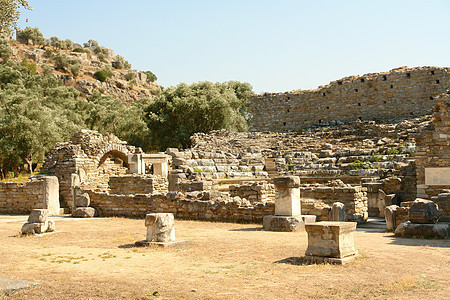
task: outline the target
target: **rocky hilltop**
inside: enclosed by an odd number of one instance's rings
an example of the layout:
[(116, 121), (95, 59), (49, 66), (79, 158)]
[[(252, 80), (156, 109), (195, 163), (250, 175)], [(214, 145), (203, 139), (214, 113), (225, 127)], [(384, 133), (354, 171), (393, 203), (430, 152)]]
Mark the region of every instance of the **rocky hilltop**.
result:
[[(130, 103), (148, 97), (157, 95), (161, 92), (161, 88), (155, 81), (156, 77), (151, 71), (144, 72), (132, 70), (130, 65), (121, 55), (115, 55), (113, 50), (98, 45), (96, 41), (91, 40), (82, 46), (69, 40), (60, 40), (55, 37), (48, 39), (43, 38), (42, 34), (36, 29), (27, 28), (22, 33), (18, 32), (16, 40), (11, 39), (9, 43), (12, 50), (11, 60), (20, 63), (25, 63), (32, 67), (37, 73), (50, 72), (62, 80), (65, 85), (74, 87), (85, 97), (97, 92), (103, 95), (119, 99), (126, 103)], [(36, 39), (36, 30), (38, 34)], [(30, 30), (33, 34), (29, 34)]]

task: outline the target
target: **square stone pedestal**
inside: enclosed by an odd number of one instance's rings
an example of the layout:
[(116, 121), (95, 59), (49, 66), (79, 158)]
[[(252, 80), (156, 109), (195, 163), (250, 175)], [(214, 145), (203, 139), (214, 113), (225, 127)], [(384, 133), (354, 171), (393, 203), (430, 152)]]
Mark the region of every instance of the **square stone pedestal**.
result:
[(264, 216), (263, 221), (263, 229), (269, 231), (289, 232), (296, 231), (303, 231), (305, 228), (305, 224), (315, 223), (317, 217), (313, 215), (288, 216), (272, 215), (267, 215), (269, 216)]
[(145, 225), (147, 229), (146, 240), (134, 242), (136, 246), (149, 246), (153, 245), (157, 246), (166, 247), (175, 246), (186, 243), (188, 241), (175, 241), (175, 234), (174, 217), (172, 213), (152, 213), (146, 215), (145, 221)]
[(305, 253), (304, 262), (320, 263), (321, 262), (326, 263), (343, 264), (356, 257), (357, 253), (354, 243), (353, 233), (356, 228), (356, 222), (319, 222), (312, 224), (306, 224), (305, 229), (308, 234), (308, 247)]

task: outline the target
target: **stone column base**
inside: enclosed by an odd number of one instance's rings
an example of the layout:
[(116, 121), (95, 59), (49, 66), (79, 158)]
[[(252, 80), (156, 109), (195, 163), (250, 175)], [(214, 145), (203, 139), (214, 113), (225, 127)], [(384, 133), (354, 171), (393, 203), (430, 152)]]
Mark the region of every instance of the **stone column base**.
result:
[(156, 242), (144, 240), (140, 241), (135, 242), (135, 246), (140, 247), (148, 247), (152, 246), (165, 247), (170, 247), (179, 246), (188, 243), (188, 241), (184, 240), (180, 241), (164, 242)]
[(301, 231), (305, 230), (305, 224), (316, 223), (316, 216), (312, 215), (289, 216), (271, 215), (267, 215), (269, 216), (264, 216), (263, 221), (263, 229), (267, 231), (291, 232), (294, 231)]

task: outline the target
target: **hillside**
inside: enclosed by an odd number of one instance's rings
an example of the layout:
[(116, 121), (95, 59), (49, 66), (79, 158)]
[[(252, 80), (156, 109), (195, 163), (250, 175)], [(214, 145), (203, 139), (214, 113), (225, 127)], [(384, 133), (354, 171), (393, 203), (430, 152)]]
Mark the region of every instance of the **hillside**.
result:
[[(50, 72), (62, 80), (66, 86), (72, 86), (81, 92), (82, 96), (87, 97), (95, 92), (121, 100), (125, 103), (131, 103), (137, 100), (158, 95), (161, 91), (161, 87), (155, 82), (156, 76), (152, 73), (132, 70), (130, 65), (121, 55), (115, 55), (113, 50), (98, 45), (96, 41), (91, 40), (82, 46), (69, 40), (60, 40), (55, 37), (48, 39), (44, 38), (37, 28), (28, 28), (18, 32), (16, 40), (10, 40), (10, 45), (12, 49), (12, 55), (10, 59), (18, 63), (26, 61), (29, 65), (35, 64), (37, 73)], [(103, 77), (104, 81), (99, 80), (96, 72), (101, 71), (107, 75)]]

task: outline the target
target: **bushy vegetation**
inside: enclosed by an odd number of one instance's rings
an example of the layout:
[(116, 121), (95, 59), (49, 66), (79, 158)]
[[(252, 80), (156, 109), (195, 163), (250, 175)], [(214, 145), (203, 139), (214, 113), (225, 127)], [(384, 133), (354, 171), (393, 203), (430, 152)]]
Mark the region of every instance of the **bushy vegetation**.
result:
[(69, 71), (71, 72), (73, 76), (77, 77), (82, 67), (82, 64), (80, 59), (75, 57), (69, 57), (62, 53), (59, 53), (53, 56), (53, 60), (55, 64), (56, 69), (58, 69), (62, 71)]
[(30, 40), (36, 45), (41, 45), (43, 46), (50, 45), (50, 41), (44, 37), (37, 27), (35, 28), (27, 27), (23, 30), (18, 30), (17, 32), (17, 36), (18, 38), (26, 41)]
[(206, 133), (212, 130), (223, 129), (234, 131), (243, 131), (247, 130), (247, 122), (249, 117), (248, 108), (248, 100), (253, 93), (251, 86), (247, 83), (242, 83), (234, 81), (222, 83), (201, 82), (190, 85), (183, 83), (175, 87), (171, 87), (164, 89), (161, 95), (152, 100), (146, 108), (146, 120), (150, 133), (152, 144), (161, 150), (171, 147), (185, 148), (189, 146), (190, 136), (197, 132), (202, 132)]
[(104, 67), (104, 68), (94, 73), (94, 77), (98, 80), (102, 82), (106, 81), (106, 79), (111, 77), (113, 76), (113, 72), (111, 68), (112, 67)]
[(50, 45), (56, 48), (63, 50), (72, 50), (73, 48), (73, 43), (70, 39), (62, 40), (56, 37), (51, 37), (50, 40)]
[[(231, 81), (223, 83), (200, 82), (190, 85), (182, 83), (177, 86), (163, 89), (155, 85), (152, 90), (153, 97), (126, 105), (121, 100), (95, 93), (84, 99), (76, 89), (65, 86), (53, 73), (54, 67), (50, 65), (42, 65), (42, 72), (37, 74), (37, 66), (33, 61), (25, 59), (18, 63), (9, 59), (12, 52), (7, 40), (0, 40), (0, 178), (4, 178), (7, 173), (13, 171), (17, 174), (25, 169), (32, 172), (37, 162), (42, 162), (46, 154), (59, 142), (66, 141), (79, 129), (91, 129), (104, 133), (109, 132), (135, 146), (140, 147), (145, 151), (164, 150), (168, 147), (184, 148), (189, 146), (190, 136), (197, 132), (206, 132), (223, 128), (235, 131), (246, 131), (249, 116), (247, 109), (247, 101), (253, 93), (250, 84)], [(50, 47), (44, 47), (46, 56), (53, 61), (56, 69), (78, 76), (82, 66), (80, 58), (68, 56), (60, 51), (54, 54)], [(103, 82), (114, 75), (113, 68), (130, 70), (123, 75), (132, 84), (136, 82), (136, 71), (130, 71), (131, 65), (118, 54), (112, 64), (95, 72), (94, 77)], [(89, 52), (88, 47), (98, 55), (106, 54), (107, 50), (99, 46), (97, 41), (89, 40), (82, 48), (74, 49), (78, 52)], [(48, 45), (60, 49), (73, 47), (73, 43), (53, 37), (48, 41)], [(40, 32), (31, 28), (24, 30), (23, 37), (43, 44)], [(146, 70), (147, 83), (153, 82), (158, 78), (151, 72)]]
[(144, 72), (147, 76), (147, 82), (150, 83), (155, 82), (157, 80), (157, 76), (152, 72), (150, 71), (144, 71), (143, 74)]
[(5, 62), (8, 61), (12, 54), (12, 50), (9, 45), (7, 40), (3, 38), (0, 38), (0, 57), (4, 63)]
[(14, 29), (18, 30), (17, 23), (20, 16), (19, 8), (31, 9), (27, 1), (23, 0), (2, 0), (0, 3), (0, 10), (1, 14), (0, 23), (0, 37), (7, 37), (11, 35)]
[(131, 64), (121, 56), (119, 55), (117, 55), (112, 63), (112, 67), (116, 69), (131, 69)]
[(144, 110), (141, 102), (126, 107), (120, 100), (95, 94), (86, 100), (80, 97), (80, 93), (72, 87), (67, 87), (51, 73), (45, 72), (38, 74), (31, 72), (23, 63), (17, 64), (9, 61), (0, 65), (0, 177), (4, 178), (7, 172), (12, 171), (19, 172), (24, 170), (22, 166), (27, 165), (28, 171), (32, 171), (37, 162), (42, 161), (50, 149), (54, 147), (56, 143), (67, 140), (76, 131), (83, 128), (92, 129), (102, 132), (110, 132), (138, 146), (143, 146), (147, 138), (148, 129), (144, 121)]

